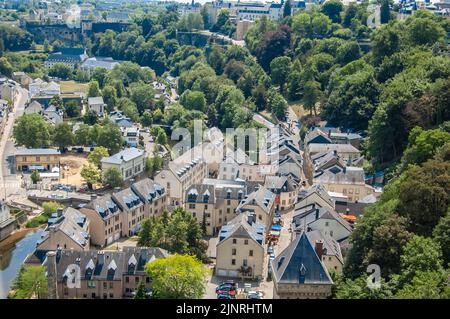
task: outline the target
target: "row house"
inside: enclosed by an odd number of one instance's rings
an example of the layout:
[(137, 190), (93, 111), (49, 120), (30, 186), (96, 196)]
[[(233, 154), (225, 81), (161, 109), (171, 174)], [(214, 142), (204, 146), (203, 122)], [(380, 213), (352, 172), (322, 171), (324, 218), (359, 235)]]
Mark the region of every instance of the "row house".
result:
[(222, 225), (228, 222), (236, 216), (235, 210), (247, 193), (246, 188), (246, 183), (243, 181), (238, 181), (211, 179), (204, 179), (201, 184), (194, 184), (186, 191), (184, 208), (195, 216), (200, 224), (204, 223), (206, 227), (206, 234), (214, 236), (219, 230)]
[(268, 230), (271, 227), (276, 209), (275, 194), (273, 193), (263, 186), (259, 186), (254, 192), (247, 194), (241, 202), (236, 209), (236, 213), (250, 212), (256, 214), (257, 222), (263, 224)]
[(264, 186), (269, 190), (276, 195), (275, 200), (276, 209), (284, 211), (294, 207), (297, 200), (298, 194), (298, 185), (294, 181), (292, 177), (284, 176), (266, 176)]
[(143, 179), (127, 188), (115, 193), (93, 198), (86, 206), (79, 210), (87, 216), (90, 221), (90, 229), (91, 243), (100, 246), (104, 246), (108, 245), (122, 237), (126, 237), (134, 235), (140, 230), (140, 225), (144, 219), (154, 216), (160, 216), (166, 208), (167, 198), (166, 190), (160, 185), (149, 179)]
[[(42, 263), (46, 268), (48, 276), (48, 290), (50, 299), (120, 299), (133, 298), (140, 284), (144, 283), (145, 290), (149, 293), (151, 289), (151, 279), (145, 271), (145, 266), (157, 259), (168, 257), (168, 252), (160, 248), (134, 247), (124, 247), (122, 251), (98, 251), (92, 250), (86, 251), (60, 250), (47, 252)], [(73, 279), (76, 275), (79, 279), (78, 285)]]

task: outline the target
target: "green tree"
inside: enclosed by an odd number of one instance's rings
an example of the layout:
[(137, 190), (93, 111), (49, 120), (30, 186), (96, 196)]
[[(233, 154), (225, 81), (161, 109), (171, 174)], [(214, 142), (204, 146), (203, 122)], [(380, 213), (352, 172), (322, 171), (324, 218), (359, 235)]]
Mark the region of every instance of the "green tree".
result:
[(380, 288), (370, 288), (367, 283), (367, 275), (364, 275), (354, 280), (350, 279), (344, 280), (337, 285), (336, 292), (336, 298), (339, 299), (387, 299), (392, 297), (392, 293), (389, 287), (382, 279)]
[(412, 281), (414, 277), (421, 272), (443, 271), (442, 262), (442, 256), (441, 249), (438, 243), (431, 238), (427, 238), (415, 235), (407, 243), (401, 257), (401, 262), (400, 283), (407, 283)]
[(291, 12), (292, 8), (290, 0), (287, 0), (284, 5), (283, 12), (283, 17), (287, 17), (291, 15)]
[(95, 147), (93, 151), (92, 150), (88, 156), (88, 161), (93, 164), (100, 168), (101, 164), (101, 160), (103, 157), (107, 157), (109, 156), (108, 149), (104, 147), (100, 146), (96, 147)]
[(269, 101), (270, 109), (273, 115), (274, 115), (279, 119), (285, 119), (288, 106), (287, 102), (281, 94), (276, 93), (273, 97), (269, 98)]
[(140, 123), (145, 127), (149, 127), (151, 126), (153, 122), (153, 118), (151, 113), (149, 111), (145, 111), (140, 118)]
[(123, 182), (123, 178), (121, 173), (118, 169), (114, 167), (111, 167), (107, 169), (106, 170), (103, 177), (103, 184), (111, 186), (113, 188), (122, 186)]
[(325, 2), (322, 6), (321, 11), (326, 15), (335, 23), (340, 23), (341, 21), (341, 17), (340, 15), (343, 9), (343, 5), (341, 1), (337, 0), (332, 0)]
[(130, 96), (131, 100), (135, 103), (140, 114), (141, 114), (146, 110), (153, 107), (154, 90), (148, 85), (142, 82), (138, 83), (133, 83), (130, 88)]
[(88, 110), (83, 117), (83, 122), (88, 125), (93, 125), (97, 123), (98, 119), (98, 115), (96, 111), (94, 110)]
[(15, 120), (15, 124), (13, 130), (13, 136), (15, 140), (17, 145), (23, 145), (28, 148), (36, 148), (49, 146), (51, 143), (51, 126), (38, 114), (35, 113), (31, 114), (27, 114), (23, 115)]
[(59, 147), (59, 149), (63, 151), (64, 150), (69, 146), (73, 145), (74, 141), (74, 136), (72, 132), (72, 128), (66, 123), (61, 123), (56, 126), (54, 132), (53, 141), (54, 139), (54, 144)]
[(93, 164), (89, 163), (84, 165), (83, 164), (80, 174), (85, 180), (88, 186), (88, 188), (92, 190), (92, 185), (100, 183), (102, 178), (100, 169), (96, 166)]
[(318, 82), (314, 81), (308, 81), (304, 84), (303, 91), (303, 105), (304, 105), (306, 109), (310, 110), (310, 114), (312, 115), (313, 109), (315, 114), (316, 114), (316, 104), (320, 99), (322, 93), (320, 89), (320, 85)]
[(79, 130), (75, 131), (74, 139), (74, 143), (79, 146), (86, 146), (90, 144), (89, 134), (90, 128), (87, 124), (81, 124), (78, 129)]
[(56, 77), (65, 80), (70, 79), (72, 75), (73, 71), (73, 69), (69, 66), (63, 63), (55, 63), (49, 70), (48, 72), (49, 76)]
[(122, 134), (118, 126), (110, 123), (101, 128), (98, 135), (97, 144), (98, 146), (102, 146), (108, 149), (109, 154), (116, 154), (122, 148), (123, 142)]
[(450, 163), (433, 160), (429, 160), (420, 167), (415, 166), (406, 171), (399, 186), (399, 195), (398, 212), (409, 219), (409, 230), (419, 235), (430, 236), (434, 228), (442, 217), (446, 215), (450, 202), (450, 171)]
[(30, 265), (22, 267), (13, 285), (14, 294), (13, 297), (15, 299), (29, 299), (33, 298), (42, 299), (47, 299), (48, 289), (47, 278), (45, 274), (45, 270), (44, 266), (38, 265)]
[(411, 282), (406, 284), (405, 286), (396, 293), (396, 298), (405, 299), (450, 299), (450, 288), (448, 285), (448, 278), (449, 274), (443, 271), (418, 271), (415, 275)]
[(2, 74), (8, 77), (11, 77), (13, 72), (13, 68), (12, 66), (7, 59), (8, 58), (2, 57), (0, 59), (0, 74)]
[(115, 108), (117, 101), (117, 92), (115, 88), (115, 87), (108, 85), (102, 89), (102, 93), (103, 99), (105, 103), (107, 106), (107, 110), (108, 112), (112, 112)]
[(390, 9), (389, 4), (390, 6), (389, 0), (381, 0), (380, 17), (380, 22), (383, 24), (385, 24), (389, 22), (390, 18)]
[(59, 208), (63, 208), (63, 206), (61, 204), (54, 201), (50, 201), (42, 204), (44, 214), (49, 217), (52, 215), (50, 214), (56, 213), (56, 212)]
[(91, 80), (88, 87), (88, 97), (97, 97), (101, 96), (100, 88), (99, 87), (99, 83), (95, 80)]
[(278, 57), (273, 59), (270, 64), (270, 68), (272, 81), (275, 85), (279, 85), (280, 87), (280, 91), (283, 92), (284, 90), (284, 86), (287, 80), (291, 65), (291, 61), (289, 57), (283, 56), (282, 57)]
[(204, 92), (186, 90), (182, 95), (180, 99), (180, 103), (187, 109), (192, 110), (197, 110), (203, 112), (206, 110), (206, 102), (205, 95), (202, 93)]
[(197, 299), (202, 297), (205, 291), (206, 282), (205, 280), (207, 272), (205, 266), (194, 257), (187, 255), (178, 255), (177, 254), (164, 258), (160, 258), (146, 265), (146, 271), (152, 279), (152, 285), (155, 297), (167, 299)]
[(80, 107), (77, 101), (72, 100), (67, 102), (64, 105), (64, 112), (67, 117), (74, 118), (79, 117), (81, 113)]
[(140, 282), (137, 288), (136, 293), (134, 297), (134, 299), (147, 299), (146, 294), (146, 290), (144, 281), (140, 281)]
[(444, 266), (448, 267), (450, 263), (450, 208), (449, 208), (446, 215), (440, 219), (439, 223), (436, 226), (433, 231), (433, 238), (439, 243), (442, 250), (443, 260)]
[(41, 180), (39, 172), (37, 170), (33, 170), (33, 171), (30, 176), (33, 184), (35, 184)]

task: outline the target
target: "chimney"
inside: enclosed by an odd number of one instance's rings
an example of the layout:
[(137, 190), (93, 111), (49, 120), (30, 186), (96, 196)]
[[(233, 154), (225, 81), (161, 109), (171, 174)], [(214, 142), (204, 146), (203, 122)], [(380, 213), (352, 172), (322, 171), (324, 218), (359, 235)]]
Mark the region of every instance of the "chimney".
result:
[(97, 195), (95, 194), (91, 194), (91, 200), (95, 200), (97, 197)]
[(316, 208), (315, 213), (315, 220), (319, 219), (319, 208)]
[(323, 241), (321, 240), (316, 240), (315, 243), (315, 251), (320, 260), (322, 260), (322, 257), (324, 252), (323, 245)]
[(47, 257), (47, 269), (48, 291), (48, 299), (58, 299), (57, 284), (57, 280), (56, 259), (56, 252), (52, 251), (48, 251), (46, 255)]
[(61, 217), (63, 214), (63, 209), (62, 208), (58, 208), (56, 211), (56, 213), (57, 217)]
[(346, 208), (346, 215), (349, 215), (350, 211), (350, 209), (348, 208)]
[(331, 129), (329, 129), (328, 132), (328, 138), (331, 138)]

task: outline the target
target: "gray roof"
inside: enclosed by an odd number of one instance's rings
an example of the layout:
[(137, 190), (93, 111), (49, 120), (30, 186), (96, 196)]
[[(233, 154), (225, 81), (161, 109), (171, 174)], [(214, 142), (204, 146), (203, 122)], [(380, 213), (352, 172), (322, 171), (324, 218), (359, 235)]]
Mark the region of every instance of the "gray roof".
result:
[[(321, 184), (315, 184), (308, 188), (308, 189), (305, 194), (304, 197), (299, 200), (299, 203), (308, 197), (314, 194), (316, 194), (319, 196), (331, 206), (334, 206), (334, 203), (332, 199), (328, 193), (325, 187)], [(296, 205), (296, 209), (297, 207), (299, 205)]]
[(248, 209), (247, 205), (248, 206), (256, 205), (260, 207), (267, 213), (269, 213), (274, 204), (275, 200), (275, 194), (270, 191), (262, 185), (259, 189), (247, 195), (241, 202), (238, 206), (236, 210), (239, 211), (244, 211)]
[(248, 212), (239, 214), (225, 225), (221, 229), (219, 235), (219, 244), (225, 240), (230, 237), (235, 238), (247, 238), (252, 239), (261, 245), (265, 244), (264, 243), (265, 233), (265, 226), (261, 224), (256, 222), (256, 216)]
[(357, 167), (352, 167), (350, 166), (342, 168), (335, 165), (331, 167), (317, 173), (314, 176), (313, 183), (323, 183), (346, 184), (356, 184), (365, 185), (365, 177), (363, 168)]
[(122, 190), (113, 194), (112, 198), (115, 202), (115, 203), (119, 205), (120, 209), (124, 210), (128, 210), (137, 208), (143, 205), (143, 203), (139, 196), (138, 196), (134, 193), (130, 187)]
[(123, 163), (134, 159), (144, 154), (144, 151), (138, 149), (133, 147), (129, 148), (127, 148), (109, 157), (105, 157), (101, 159), (101, 163), (119, 164), (119, 165)]
[(327, 133), (325, 133), (317, 128), (312, 129), (314, 130), (309, 131), (306, 135), (304, 139), (304, 143), (306, 144), (310, 144), (314, 139), (318, 137), (322, 137), (327, 143), (331, 143), (331, 139), (327, 136)]
[(145, 274), (145, 265), (150, 262), (158, 258), (163, 258), (168, 256), (168, 252), (160, 248), (132, 247), (124, 247), (122, 251), (96, 251), (92, 250), (86, 251), (58, 250), (56, 257), (57, 281), (62, 282), (67, 276), (68, 267), (73, 264), (79, 265), (81, 270), (81, 280), (121, 280), (123, 275), (127, 275)]
[(87, 205), (86, 204), (85, 208), (91, 209), (97, 212), (101, 217), (101, 218), (106, 219), (110, 217), (108, 216), (113, 216), (119, 214), (120, 214), (121, 211), (119, 207), (113, 200), (110, 194), (105, 195), (97, 198), (93, 200)]
[(314, 247), (304, 232), (302, 233), (284, 250), (272, 261), (272, 265), (274, 281), (278, 284), (282, 283), (293, 284), (319, 284), (332, 285), (333, 282), (325, 267), (317, 255)]
[(42, 148), (34, 149), (20, 148), (16, 150), (15, 155), (23, 156), (30, 155), (57, 155), (61, 154), (59, 150), (53, 149), (46, 149)]
[(308, 145), (308, 149), (309, 153), (313, 154), (332, 151), (336, 151), (335, 150), (339, 153), (360, 153), (360, 151), (350, 144), (328, 144), (312, 143)]
[[(55, 228), (55, 230), (59, 230), (69, 237), (81, 247), (85, 247), (89, 240), (88, 227), (88, 222), (86, 216), (79, 211), (71, 207), (67, 207), (63, 214), (63, 218), (61, 222), (57, 224), (49, 226), (50, 227)], [(39, 243), (40, 244), (47, 240), (50, 236), (50, 232), (46, 232), (42, 238)]]
[(352, 232), (353, 230), (352, 226), (345, 220), (336, 212), (334, 210), (330, 210), (326, 208), (320, 207), (315, 207), (315, 205), (311, 205), (311, 209), (307, 209), (306, 211), (301, 210), (301, 212), (293, 216), (293, 220), (294, 227), (301, 229), (306, 225), (310, 225), (319, 219), (328, 219), (335, 220), (345, 228), (348, 232)]
[(324, 255), (329, 256), (336, 256), (336, 257), (343, 265), (343, 258), (340, 247), (339, 243), (334, 239), (329, 236), (324, 234), (318, 230), (315, 230), (311, 231), (306, 233), (306, 234), (310, 242), (313, 243), (320, 240), (323, 242), (324, 254)]
[(131, 187), (135, 194), (139, 196), (141, 200), (146, 203), (151, 202), (160, 198), (167, 194), (164, 187), (150, 179), (151, 178), (147, 178), (132, 184)]
[(103, 97), (99, 96), (97, 97), (89, 97), (88, 100), (88, 104), (91, 105), (104, 104), (104, 102)]

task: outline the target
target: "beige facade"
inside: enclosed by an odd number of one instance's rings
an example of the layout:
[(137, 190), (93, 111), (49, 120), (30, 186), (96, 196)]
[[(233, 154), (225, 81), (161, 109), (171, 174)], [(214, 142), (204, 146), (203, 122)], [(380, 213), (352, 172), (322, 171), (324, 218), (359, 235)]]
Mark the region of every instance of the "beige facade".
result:
[(259, 279), (263, 279), (264, 254), (265, 250), (264, 237), (264, 226), (257, 223), (255, 216), (251, 214), (240, 214), (233, 219), (230, 223), (223, 227), (219, 235), (219, 241), (217, 245), (216, 268), (216, 275), (221, 276)]
[(355, 202), (360, 200), (368, 195), (374, 194), (378, 195), (375, 190), (371, 185), (366, 184), (354, 183), (355, 184), (349, 183), (329, 183), (323, 182), (324, 187), (330, 192), (341, 193), (347, 196), (350, 202)]
[(163, 187), (149, 179), (145, 179), (131, 185), (130, 187), (110, 195), (106, 195), (98, 198), (94, 198), (85, 208), (79, 210), (88, 217), (90, 221), (90, 234), (92, 244), (100, 246), (106, 246), (123, 237), (132, 236), (138, 232), (144, 219), (154, 216), (161, 216), (167, 205), (167, 194)]
[(252, 193), (251, 193), (241, 202), (237, 208), (237, 212), (253, 212), (256, 216), (256, 221), (264, 225), (268, 230), (271, 227), (276, 209), (275, 198), (275, 194), (274, 194), (266, 188), (261, 186), (259, 189)]
[(111, 156), (102, 158), (101, 163), (101, 167), (103, 175), (109, 168), (116, 168), (122, 174), (123, 180), (129, 180), (143, 173), (145, 169), (145, 157), (144, 151), (143, 151), (133, 147), (122, 150), (118, 153)]
[(50, 171), (52, 168), (60, 166), (60, 159), (61, 155), (59, 151), (51, 149), (20, 149), (16, 151), (15, 157), (16, 169), (19, 171), (32, 169), (34, 165), (35, 167), (41, 167), (45, 170)]
[(196, 218), (200, 224), (205, 223), (207, 235), (216, 235), (221, 226), (232, 220), (236, 215), (235, 211), (239, 204), (246, 194), (246, 187), (245, 182), (222, 180), (208, 179), (204, 179), (202, 184), (194, 184), (186, 191), (185, 200), (184, 208), (188, 211)]

